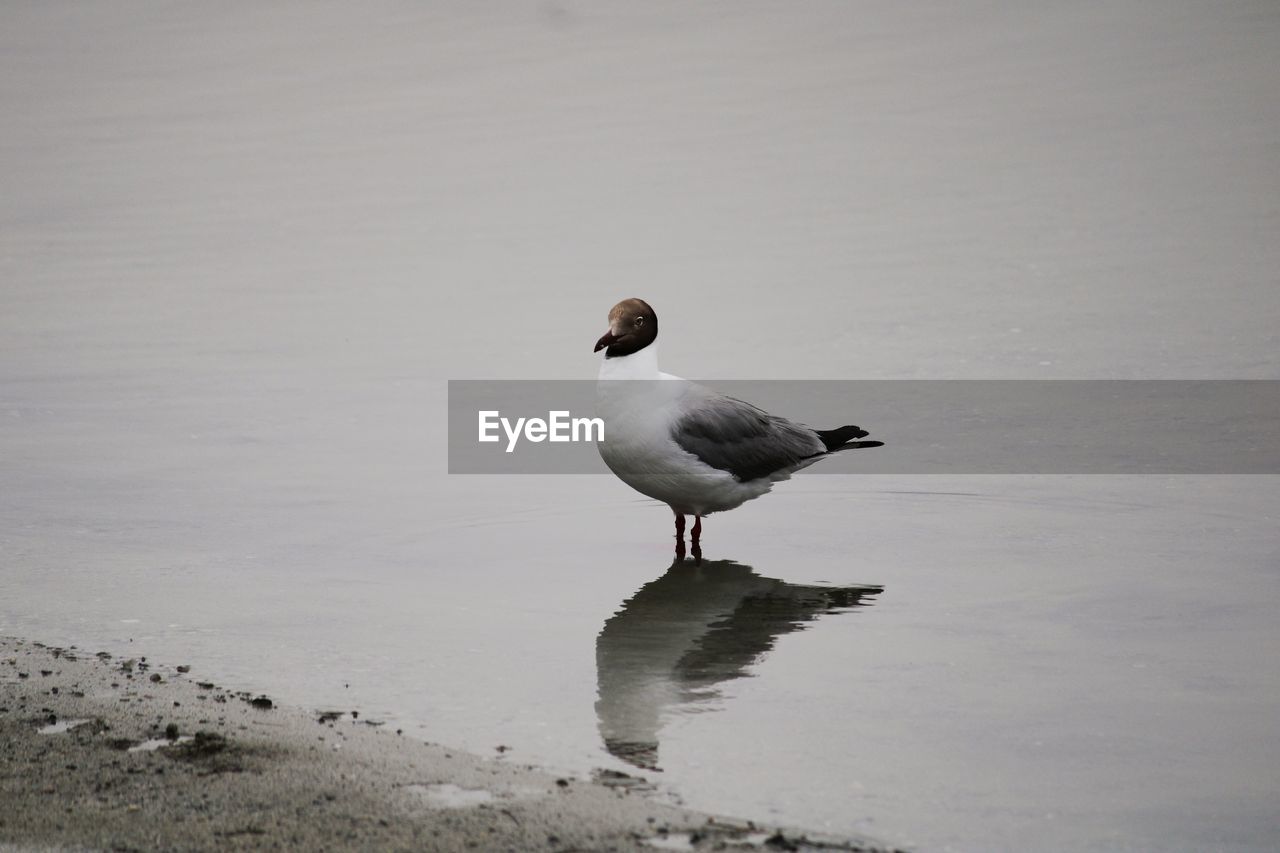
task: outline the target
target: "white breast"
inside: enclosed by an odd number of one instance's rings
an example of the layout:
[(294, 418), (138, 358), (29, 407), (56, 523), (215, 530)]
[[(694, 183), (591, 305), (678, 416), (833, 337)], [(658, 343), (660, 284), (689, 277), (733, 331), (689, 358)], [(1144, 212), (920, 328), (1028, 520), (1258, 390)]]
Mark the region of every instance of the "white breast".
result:
[(668, 504), (682, 514), (702, 515), (731, 509), (768, 491), (772, 484), (767, 480), (743, 484), (726, 471), (710, 467), (677, 445), (672, 438), (672, 424), (687, 405), (695, 405), (700, 389), (695, 384), (657, 370), (655, 346), (650, 346), (632, 355), (603, 360), (597, 390), (597, 415), (604, 420), (604, 440), (597, 445), (604, 461), (617, 476), (640, 493)]

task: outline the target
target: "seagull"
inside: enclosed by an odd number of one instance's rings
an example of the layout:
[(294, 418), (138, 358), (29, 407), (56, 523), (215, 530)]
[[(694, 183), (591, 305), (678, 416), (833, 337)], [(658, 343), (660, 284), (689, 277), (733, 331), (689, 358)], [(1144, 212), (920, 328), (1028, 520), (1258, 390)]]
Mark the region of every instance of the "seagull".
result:
[(604, 437), (597, 445), (605, 464), (624, 482), (642, 494), (667, 504), (675, 515), (676, 560), (685, 560), (685, 516), (695, 516), (690, 542), (695, 563), (701, 563), (700, 535), (703, 516), (737, 507), (770, 491), (774, 483), (791, 478), (791, 474), (839, 451), (882, 446), (881, 441), (860, 441), (869, 434), (858, 426), (848, 425), (829, 430), (817, 430), (770, 414), (746, 402), (726, 396), (658, 369), (656, 341), (659, 327), (654, 309), (640, 298), (621, 300), (608, 314), (608, 331), (596, 342), (594, 352), (605, 351), (597, 385), (597, 411), (604, 423)]

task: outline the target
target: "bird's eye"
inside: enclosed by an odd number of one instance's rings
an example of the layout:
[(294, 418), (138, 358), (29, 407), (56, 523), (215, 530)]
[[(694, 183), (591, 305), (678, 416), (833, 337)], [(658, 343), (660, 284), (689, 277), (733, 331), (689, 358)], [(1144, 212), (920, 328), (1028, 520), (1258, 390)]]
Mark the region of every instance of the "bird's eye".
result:
[(634, 325), (638, 327), (643, 325), (644, 321), (644, 317), (636, 317)]

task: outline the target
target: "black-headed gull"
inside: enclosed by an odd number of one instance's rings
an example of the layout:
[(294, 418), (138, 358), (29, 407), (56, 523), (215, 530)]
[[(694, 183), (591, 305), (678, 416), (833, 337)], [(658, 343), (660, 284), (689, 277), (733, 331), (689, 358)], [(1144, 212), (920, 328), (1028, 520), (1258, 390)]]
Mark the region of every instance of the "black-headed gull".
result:
[(827, 456), (842, 450), (882, 446), (880, 441), (857, 441), (869, 433), (852, 424), (829, 430), (815, 430), (768, 413), (748, 403), (724, 395), (658, 370), (656, 341), (658, 329), (656, 313), (643, 299), (627, 299), (615, 305), (609, 314), (609, 330), (596, 342), (595, 351), (606, 350), (598, 382), (598, 414), (605, 420), (604, 438), (598, 445), (603, 460), (620, 479), (644, 495), (668, 504), (675, 515), (677, 559), (684, 559), (685, 515), (695, 516), (690, 540), (695, 560), (701, 560), (700, 537), (702, 516), (729, 510), (770, 491), (773, 484)]

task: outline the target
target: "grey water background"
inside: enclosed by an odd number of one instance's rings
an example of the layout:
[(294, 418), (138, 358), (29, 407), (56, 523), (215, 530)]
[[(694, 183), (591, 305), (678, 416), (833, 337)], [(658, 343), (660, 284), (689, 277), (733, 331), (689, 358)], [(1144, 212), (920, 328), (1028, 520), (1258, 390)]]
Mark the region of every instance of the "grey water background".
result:
[[(702, 4), (5, 4), (0, 52), (0, 632), (192, 665), (195, 674), (317, 708), (354, 707), (422, 737), (578, 774), (601, 766), (638, 773), (693, 807), (881, 837), (925, 850), (1271, 850), (1280, 831), (1278, 479), (1264, 476), (800, 476), (765, 498), (706, 521), (704, 571), (670, 577), (670, 513), (603, 477), (447, 476), (447, 379), (591, 379), (606, 311), (619, 297), (643, 296), (658, 309), (664, 369), (714, 379), (1272, 379), (1277, 376), (1280, 12), (1272, 2)], [(640, 770), (604, 747), (617, 705), (656, 716), (658, 772)], [(804, 587), (884, 588), (849, 608), (796, 604)], [(661, 617), (682, 627), (649, 647), (637, 629)], [(875, 432), (875, 411), (849, 414)]]

